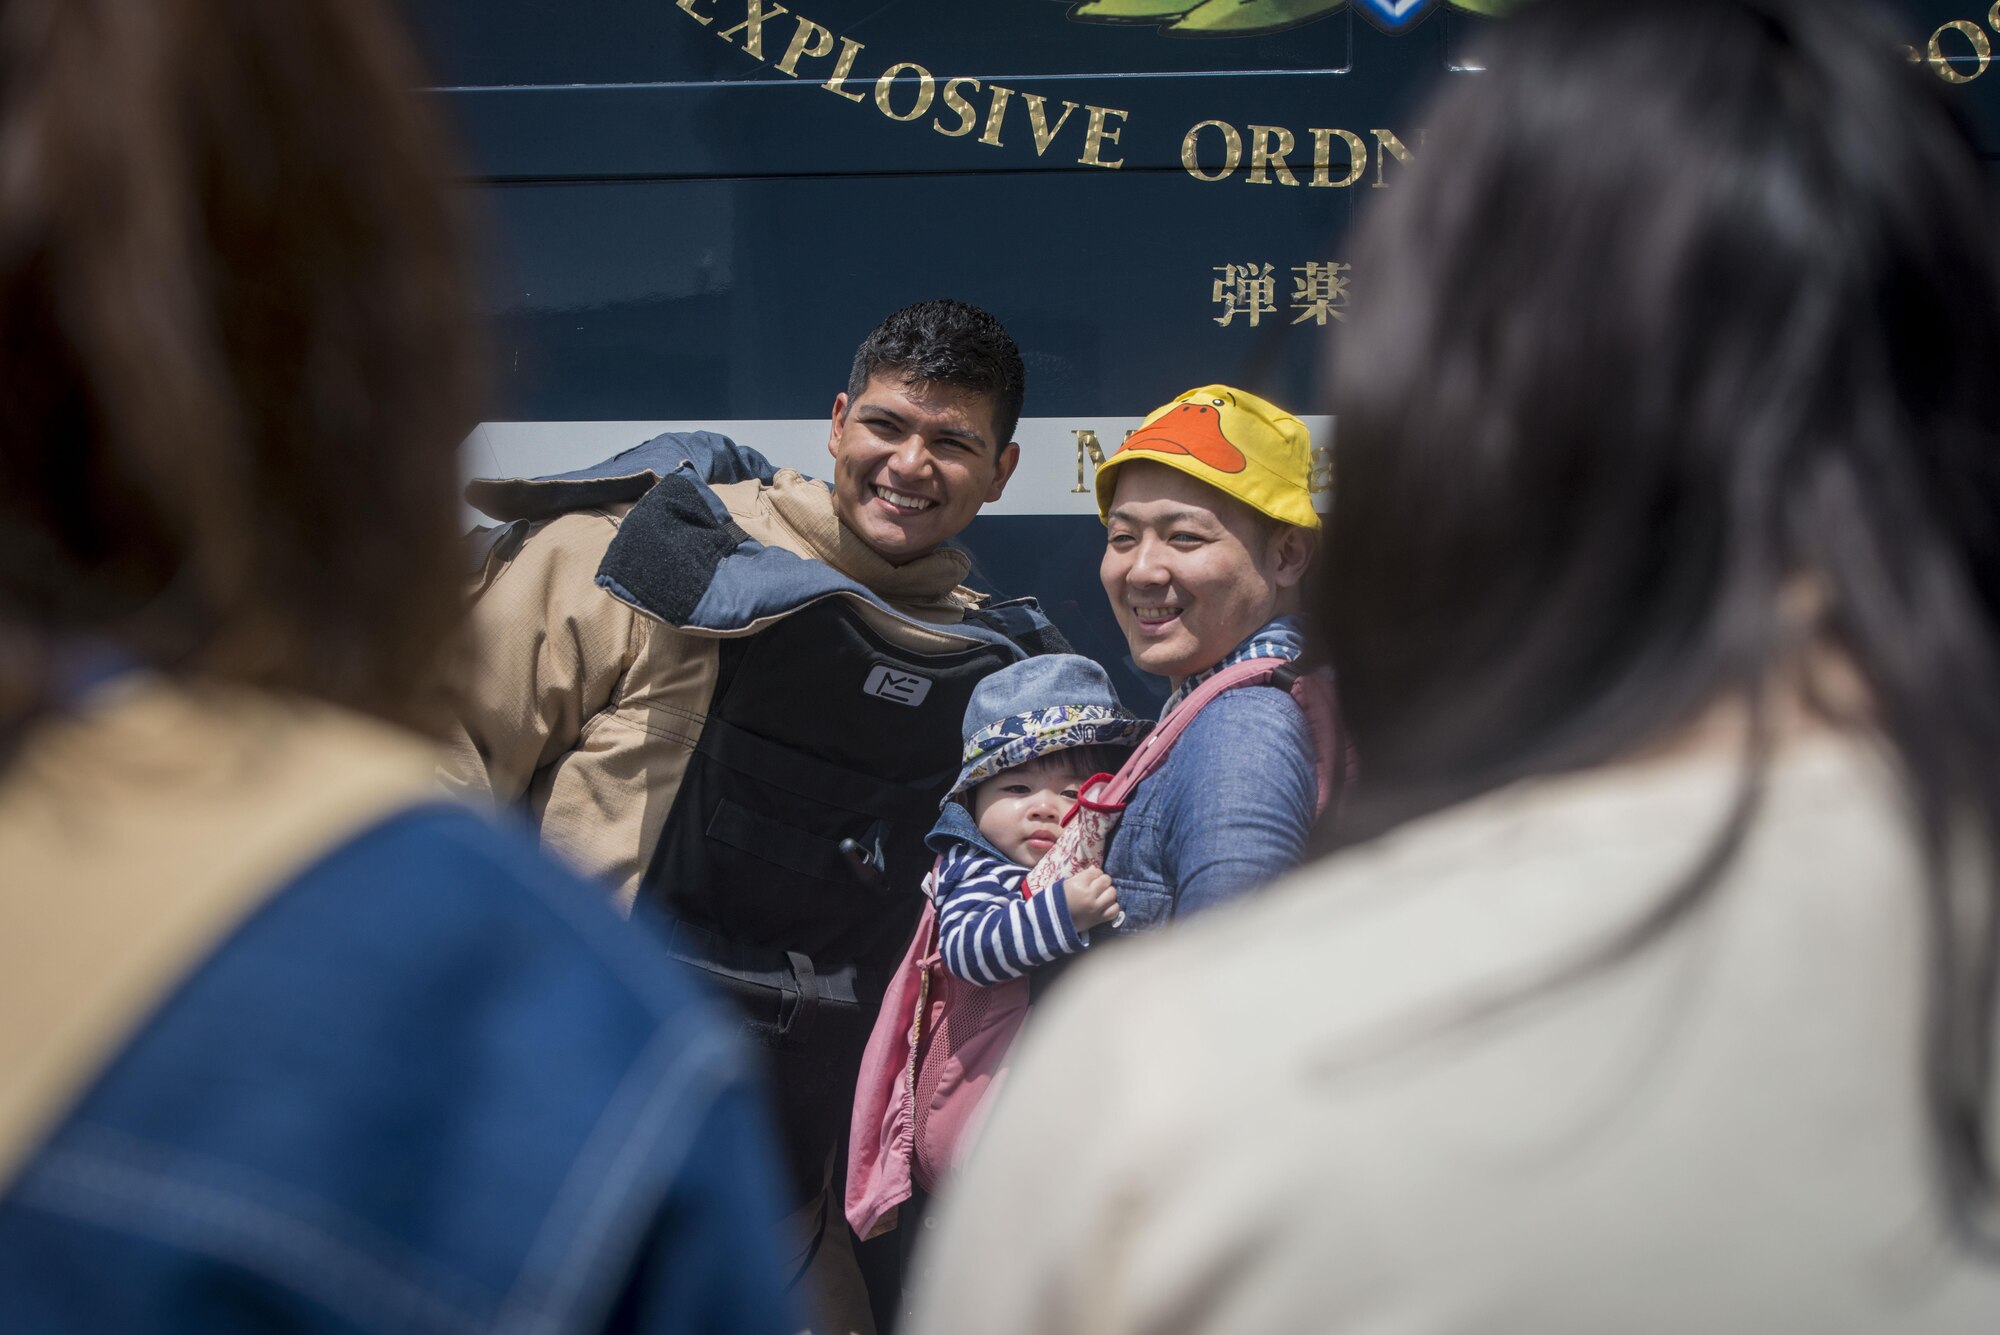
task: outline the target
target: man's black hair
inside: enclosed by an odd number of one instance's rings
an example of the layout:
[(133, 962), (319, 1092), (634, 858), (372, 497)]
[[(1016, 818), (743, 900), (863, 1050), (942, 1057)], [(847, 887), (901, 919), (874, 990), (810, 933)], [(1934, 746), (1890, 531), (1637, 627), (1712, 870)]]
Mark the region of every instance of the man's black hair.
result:
[(992, 400), (997, 447), (1011, 441), (1020, 416), (1025, 387), (1025, 370), (1016, 344), (997, 319), (980, 308), (952, 299), (936, 299), (909, 306), (890, 315), (868, 335), (856, 351), (847, 388), (850, 399), (860, 396), (873, 376), (886, 372), (898, 375), (906, 382), (935, 382), (985, 395)]

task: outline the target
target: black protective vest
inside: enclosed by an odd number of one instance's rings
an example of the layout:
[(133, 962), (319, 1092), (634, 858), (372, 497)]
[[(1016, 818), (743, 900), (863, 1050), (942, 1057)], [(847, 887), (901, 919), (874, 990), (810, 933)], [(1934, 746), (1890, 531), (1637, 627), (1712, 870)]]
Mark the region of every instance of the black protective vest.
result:
[(907, 947), (922, 905), (920, 883), (933, 859), (923, 842), (958, 766), (963, 715), (975, 683), (1013, 657), (996, 645), (930, 656), (895, 647), (873, 632), (845, 599), (831, 598), (801, 609), (756, 635), (721, 642), (717, 692), (639, 893), (668, 909), (676, 920), (671, 948), (739, 1004), (750, 1031), (770, 1049), (781, 1120), (797, 1187), (808, 1191), (821, 1181), (827, 1154), (844, 1139), (859, 1062), (889, 977)]
[[(800, 607), (755, 634), (718, 640), (718, 677), (705, 722), (639, 890), (640, 897), (672, 914), (670, 949), (740, 1007), (748, 1030), (766, 1047), (793, 1181), (800, 1199), (820, 1189), (832, 1151), (844, 1145), (859, 1064), (888, 979), (908, 946), (922, 903), (921, 882), (934, 859), (923, 843), (959, 765), (963, 716), (976, 682), (1021, 654), (1068, 649), (1061, 636), (1024, 601), (975, 610), (968, 616), (1019, 645), (980, 644), (933, 655), (895, 646), (869, 626), (849, 597), (833, 595)], [(619, 538), (647, 544), (644, 553), (608, 553), (605, 569), (625, 592), (672, 622), (694, 604), (689, 575), (708, 573), (742, 533), (706, 530), (696, 505), (670, 479), (640, 503), (647, 509), (671, 507), (678, 522), (642, 528), (629, 518)]]

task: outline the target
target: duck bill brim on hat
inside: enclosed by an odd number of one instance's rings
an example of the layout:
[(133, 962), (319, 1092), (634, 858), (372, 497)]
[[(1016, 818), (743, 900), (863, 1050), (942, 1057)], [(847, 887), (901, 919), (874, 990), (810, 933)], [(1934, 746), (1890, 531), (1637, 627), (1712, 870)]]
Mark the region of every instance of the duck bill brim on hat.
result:
[[(1243, 474), (1225, 474), (1191, 456), (1142, 450), (1122, 451), (1098, 467), (1095, 480), (1096, 499), (1101, 522), (1107, 524), (1115, 485), (1114, 470), (1124, 463), (1144, 462), (1158, 464), (1181, 472), (1274, 520), (1315, 531), (1322, 527), (1321, 516), (1311, 507), (1309, 491), (1302, 498), (1291, 485), (1276, 481), (1255, 490), (1277, 493), (1276, 502), (1266, 503), (1247, 495), (1230, 484), (1230, 479), (1241, 478)], [(1270, 471), (1254, 459), (1245, 464), (1270, 478)]]

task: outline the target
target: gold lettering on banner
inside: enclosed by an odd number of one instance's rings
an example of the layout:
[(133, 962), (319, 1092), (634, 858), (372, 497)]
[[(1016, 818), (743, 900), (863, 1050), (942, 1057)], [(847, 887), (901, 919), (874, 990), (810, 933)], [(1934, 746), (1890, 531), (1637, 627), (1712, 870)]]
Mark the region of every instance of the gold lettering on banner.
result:
[(1344, 307), (1348, 304), (1351, 265), (1346, 263), (1322, 262), (1310, 262), (1291, 268), (1294, 289), (1290, 309), (1300, 312), (1291, 324), (1301, 324), (1310, 319), (1320, 326), (1325, 326), (1329, 318), (1344, 321), (1347, 317)]
[[(1955, 84), (1968, 83), (1986, 72), (1992, 56), (1991, 45), (1985, 33), (1970, 21), (1960, 19), (1950, 21), (1940, 26), (1932, 35), (1928, 44), (1928, 62), (1940, 78)], [(1943, 52), (1941, 39), (1947, 30), (1959, 33), (1970, 45), (1976, 61), (1976, 68), (1970, 73), (1961, 72)], [(1996, 4), (1996, 10), (2000, 10), (2000, 4)]]
[(1072, 433), (1076, 440), (1076, 482), (1072, 493), (1086, 493), (1091, 489), (1086, 483), (1086, 459), (1093, 471), (1105, 463), (1106, 457), (1096, 431), (1088, 429), (1073, 429)]
[(1121, 168), (1124, 160), (1106, 161), (1101, 157), (1102, 144), (1119, 142), (1120, 129), (1107, 129), (1107, 118), (1114, 116), (1122, 121), (1129, 117), (1127, 112), (1088, 104), (1087, 109), (1089, 118), (1086, 130), (1084, 150), (1078, 161), (1080, 165), (1091, 165), (1114, 169)]
[[(1242, 160), (1242, 139), (1234, 126), (1222, 120), (1207, 120), (1194, 125), (1184, 137), (1181, 156), (1184, 168), (1197, 179), (1206, 182), (1213, 182), (1225, 179), (1237, 169)], [(1198, 142), (1201, 131), (1211, 127), (1218, 128), (1224, 136), (1225, 156), (1223, 167), (1213, 175), (1203, 172), (1199, 166)]]
[(841, 40), (841, 49), (834, 69), (828, 80), (821, 86), (825, 90), (843, 98), (858, 103), (864, 99), (865, 94), (857, 91), (848, 91), (844, 85), (852, 70), (859, 53), (864, 49), (864, 44), (844, 36)]
[[(1271, 263), (1253, 262), (1212, 266), (1209, 300), (1223, 311), (1212, 320), (1225, 329), (1239, 320), (1248, 327), (1257, 328), (1264, 316), (1278, 313), (1278, 269)], [(1352, 302), (1352, 264), (1328, 260), (1289, 265), (1291, 287), (1289, 309), (1295, 313), (1289, 324), (1298, 325), (1310, 322), (1324, 329), (1330, 322), (1344, 322), (1349, 318)]]
[[(882, 114), (892, 120), (908, 122), (917, 119), (927, 111), (935, 98), (935, 81), (929, 70), (913, 62), (900, 62), (891, 66), (878, 78), (875, 88), (875, 101)], [(899, 71), (916, 71), (919, 76), (917, 101), (908, 113), (899, 114), (892, 110), (890, 99)]]
[(1214, 266), (1213, 271), (1223, 276), (1212, 283), (1212, 303), (1224, 305), (1224, 314), (1212, 318), (1218, 326), (1227, 327), (1240, 315), (1244, 316), (1251, 327), (1258, 326), (1262, 315), (1275, 312), (1276, 284), (1272, 264), (1250, 264)]
[(1318, 495), (1330, 492), (1333, 487), (1333, 455), (1330, 447), (1315, 447), (1311, 450), (1310, 463), (1309, 490), (1311, 494)]
[(1271, 169), (1275, 168), (1278, 182), (1287, 186), (1297, 186), (1299, 182), (1287, 165), (1286, 157), (1295, 147), (1294, 137), (1287, 129), (1273, 126), (1250, 125), (1248, 129), (1251, 137), (1251, 170), (1247, 179), (1249, 184), (1268, 184), (1272, 182)]
[[(1245, 135), (1227, 121), (1212, 119), (1196, 123), (1183, 138), (1181, 160), (1189, 175), (1209, 184), (1230, 178), (1242, 164)], [(1360, 135), (1340, 128), (1314, 127), (1308, 131), (1313, 139), (1313, 170), (1311, 186), (1342, 189), (1356, 184), (1366, 172), (1370, 161), (1370, 146)], [(1247, 184), (1296, 186), (1300, 183), (1288, 160), (1299, 141), (1286, 127), (1252, 124), (1247, 127), (1250, 150), (1250, 169), (1244, 179)], [(1406, 163), (1413, 161), (1413, 153), (1394, 132), (1383, 128), (1369, 131), (1375, 137), (1375, 187), (1386, 186), (1386, 163), (1390, 158)], [(1221, 135), (1223, 154), (1219, 163), (1211, 156), (1204, 161), (1204, 132), (1213, 129)], [(1336, 178), (1333, 167), (1333, 145), (1337, 139), (1347, 149), (1346, 173)], [(1416, 139), (1421, 147), (1425, 135), (1420, 130)]]
[(1400, 162), (1407, 164), (1413, 160), (1411, 152), (1393, 132), (1383, 129), (1373, 129), (1369, 132), (1376, 138), (1378, 147), (1375, 157), (1376, 169), (1373, 188), (1383, 188), (1386, 183), (1384, 179), (1384, 167), (1387, 157), (1392, 156)]
[[(949, 138), (969, 138), (978, 127), (977, 143), (1000, 148), (1008, 107), (1017, 90), (965, 76), (938, 77), (917, 61), (893, 63), (878, 77), (856, 81), (874, 83), (874, 101), (885, 118), (906, 123), (925, 119), (942, 90), (943, 111), (928, 123), (933, 131)], [(866, 44), (795, 12), (776, 0), (743, 0), (743, 18), (728, 28), (716, 29), (715, 0), (674, 0), (674, 6), (760, 63), (768, 59), (764, 42), (767, 24), (788, 14), (795, 23), (774, 66), (784, 77), (797, 79), (802, 62), (832, 58), (832, 66), (821, 88), (845, 100), (861, 104), (869, 95), (865, 87), (849, 87)], [(1050, 97), (1022, 92), (1037, 158), (1045, 155), (1080, 106), (1087, 113), (1077, 164), (1117, 170), (1125, 159), (1105, 157), (1108, 147), (1119, 145), (1130, 111), (1063, 99), (1052, 123), (1048, 111)], [(1232, 145), (1231, 171), (1240, 163), (1241, 143), (1233, 128), (1218, 122)], [(898, 111), (895, 96), (904, 83), (915, 84), (912, 104)], [(983, 91), (989, 96), (983, 115), (971, 95)]]
[(991, 102), (983, 133), (977, 142), (997, 147), (1001, 146), (1000, 131), (1007, 103), (1014, 90), (998, 85), (988, 85), (991, 96)]
[[(1341, 188), (1350, 187), (1356, 183), (1366, 170), (1369, 160), (1369, 151), (1365, 142), (1358, 136), (1347, 130), (1314, 128), (1311, 132), (1314, 137), (1314, 172), (1310, 186)], [(1337, 181), (1330, 176), (1331, 142), (1336, 135), (1345, 143), (1349, 157), (1348, 173)]]
[(976, 111), (959, 90), (965, 86), (976, 92), (982, 87), (979, 80), (967, 77), (955, 77), (945, 83), (942, 93), (946, 106), (960, 117), (960, 123), (957, 129), (946, 129), (941, 118), (932, 121), (933, 129), (948, 137), (961, 137), (970, 133), (976, 124), (978, 119)]
[(765, 0), (746, 0), (746, 18), (735, 26), (716, 34), (720, 39), (728, 41), (737, 33), (747, 31), (742, 47), (747, 54), (760, 61), (764, 59), (762, 44), (762, 29), (765, 21), (790, 12), (784, 5), (774, 3), (766, 5)]
[(797, 64), (802, 57), (822, 58), (831, 53), (833, 46), (833, 35), (828, 29), (799, 15), (794, 15), (797, 26), (785, 53), (776, 65), (776, 69), (787, 76), (796, 77)]
[(1023, 93), (1023, 98), (1028, 107), (1031, 132), (1034, 140), (1037, 157), (1042, 156), (1051, 142), (1058, 135), (1069, 116), (1077, 107), (1076, 103), (1064, 100), (1062, 111), (1052, 130), (1048, 126), (1046, 116), (1046, 99), (1039, 94)]

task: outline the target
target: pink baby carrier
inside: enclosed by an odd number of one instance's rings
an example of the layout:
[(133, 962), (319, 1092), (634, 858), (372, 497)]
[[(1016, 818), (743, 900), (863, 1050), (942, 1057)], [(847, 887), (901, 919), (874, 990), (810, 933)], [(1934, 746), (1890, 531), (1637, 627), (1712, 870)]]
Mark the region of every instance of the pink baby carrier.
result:
[[(953, 976), (942, 964), (933, 884), (926, 881), (926, 901), (916, 933), (888, 988), (863, 1058), (851, 1124), (845, 1210), (855, 1234), (864, 1240), (895, 1228), (898, 1208), (916, 1185), (933, 1192), (954, 1170), (972, 1142), (980, 1114), (1004, 1078), (1008, 1053), (1029, 1009), (1029, 983), (1025, 977), (994, 986), (980, 987)], [(1232, 665), (1200, 684), (1135, 750), (1116, 775), (1095, 775), (1085, 783), (1056, 846), (1031, 870), (1022, 887), (1029, 897), (1086, 867), (1100, 866), (1130, 793), (1164, 762), (1181, 733), (1209, 702), (1231, 688), (1268, 683), (1285, 687), (1304, 712), (1312, 738), (1319, 775), (1318, 810), (1324, 812), (1353, 776), (1353, 752), (1341, 739), (1331, 686), (1324, 675), (1300, 673), (1286, 660), (1266, 657)]]

